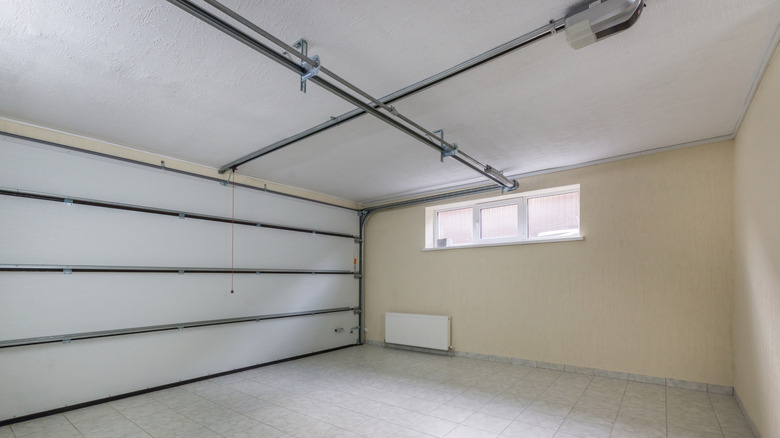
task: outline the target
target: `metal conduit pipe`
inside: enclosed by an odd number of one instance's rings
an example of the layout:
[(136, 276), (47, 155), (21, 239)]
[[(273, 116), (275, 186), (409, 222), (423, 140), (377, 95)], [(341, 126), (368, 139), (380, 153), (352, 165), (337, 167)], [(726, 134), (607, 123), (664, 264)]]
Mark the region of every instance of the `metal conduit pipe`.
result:
[[(564, 29), (565, 19), (560, 19), (485, 52), (459, 64), (416, 83), (392, 93), (379, 99), (383, 104), (389, 104), (413, 95), (498, 58), (520, 48), (548, 37)], [(222, 166), (219, 171), (221, 173), (303, 140), (354, 119), (365, 114), (364, 110), (357, 108), (299, 133), (273, 143)]]
[[(362, 109), (382, 121), (417, 140), (440, 152), (450, 152), (456, 147), (426, 130), (419, 125), (404, 117), (400, 119), (411, 124), (415, 129), (399, 122), (349, 93), (321, 77), (316, 75), (307, 79), (328, 91)], [(307, 73), (303, 67), (198, 6), (187, 0), (167, 0), (171, 3), (231, 37), (264, 55), (274, 61), (300, 75)], [(459, 151), (453, 158), (507, 189), (512, 190), (517, 187), (517, 182), (507, 178), (490, 166), (482, 163)], [(368, 96), (373, 103), (388, 109), (392, 115), (398, 116), (398, 112), (386, 106), (350, 84), (348, 88), (354, 90), (363, 96)], [(263, 30), (253, 24), (253, 29)], [(432, 137), (436, 137), (440, 142), (435, 142)], [(341, 83), (347, 82), (339, 77)], [(222, 6), (223, 12), (228, 8)], [(289, 47), (286, 43), (281, 47)], [(301, 54), (290, 47), (296, 53)], [(418, 132), (414, 129), (424, 132)]]

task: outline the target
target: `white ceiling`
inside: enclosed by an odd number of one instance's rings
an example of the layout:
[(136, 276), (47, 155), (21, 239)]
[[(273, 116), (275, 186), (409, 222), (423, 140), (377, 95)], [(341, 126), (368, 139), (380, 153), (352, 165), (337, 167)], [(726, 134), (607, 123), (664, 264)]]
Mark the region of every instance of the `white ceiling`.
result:
[[(513, 175), (583, 163), (631, 153), (733, 135), (764, 63), (773, 51), (780, 23), (780, 0), (647, 0), (648, 6), (634, 28), (577, 51), (569, 47), (562, 32), (394, 104), (403, 113), (431, 130), (445, 128), (446, 138), (477, 159)], [(351, 110), (351, 106), (310, 83), (307, 94), (299, 93), (296, 75), (162, 0), (5, 0), (0, 5), (0, 116), (83, 135), (210, 166), (216, 167)], [(401, 89), (559, 18), (576, 0), (288, 1), (226, 0), (222, 2), (286, 42), (307, 37), (310, 54), (318, 54), (325, 66), (378, 98)], [(238, 168), (241, 173), (362, 203), (487, 181), (478, 174), (450, 159), (441, 164), (437, 152), (366, 115)]]

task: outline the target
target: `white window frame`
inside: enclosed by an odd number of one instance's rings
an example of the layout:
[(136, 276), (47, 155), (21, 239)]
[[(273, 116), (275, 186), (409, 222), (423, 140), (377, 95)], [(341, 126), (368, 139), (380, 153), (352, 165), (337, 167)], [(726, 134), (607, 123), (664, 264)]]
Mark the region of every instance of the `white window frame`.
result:
[[(426, 226), (424, 250), (442, 250), (473, 247), (511, 245), (521, 244), (583, 240), (581, 230), (576, 236), (556, 237), (544, 237), (528, 238), (528, 231), (527, 216), (528, 199), (575, 192), (580, 192), (580, 184), (565, 186), (519, 193), (513, 193), (500, 196), (425, 207), (425, 222)], [(451, 245), (446, 247), (435, 247), (438, 236), (438, 213), (461, 209), (472, 208), (473, 220), (473, 238), (472, 243)], [(480, 223), (482, 209), (507, 205), (516, 204), (518, 208), (518, 236), (500, 238), (482, 239)]]
[[(439, 232), (438, 227), (438, 214), (440, 213), (458, 210), (469, 208), (468, 206), (458, 206), (450, 208), (443, 206), (445, 208), (436, 209), (433, 215), (433, 224), (435, 228), (434, 233), (434, 242), (433, 246), (435, 247), (435, 240), (438, 239)], [(472, 244), (455, 244), (449, 247), (457, 247), (470, 245)], [(472, 233), (476, 233), (477, 231), (476, 229), (472, 229)], [(472, 234), (472, 240), (476, 235), (477, 234)]]

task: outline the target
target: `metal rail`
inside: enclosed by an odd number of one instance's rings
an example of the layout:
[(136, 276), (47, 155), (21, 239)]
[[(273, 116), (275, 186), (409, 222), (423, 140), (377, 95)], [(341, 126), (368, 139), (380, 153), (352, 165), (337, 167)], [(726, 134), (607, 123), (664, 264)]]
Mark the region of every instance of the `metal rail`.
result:
[[(367, 113), (439, 152), (447, 154), (457, 149), (454, 145), (447, 142), (403, 116), (396, 110), (385, 105), (332, 73), (328, 76), (330, 76), (362, 96), (369, 98), (373, 105), (366, 103), (318, 75), (309, 78), (308, 80), (361, 109)], [(308, 72), (300, 65), (212, 14), (187, 0), (167, 0), (171, 3), (231, 37), (264, 55), (274, 61), (300, 75), (304, 75)], [(458, 150), (457, 154), (451, 155), (453, 159), (471, 168), (491, 180), (508, 189), (515, 189), (518, 185), (517, 181), (508, 179), (491, 166), (483, 164), (463, 152)], [(288, 45), (283, 43), (282, 47), (289, 47), (288, 52), (297, 54), (304, 61), (313, 61)], [(392, 115), (413, 126), (412, 127), (395, 120)], [(391, 115), (380, 112), (377, 106), (389, 111)], [(230, 10), (221, 5), (220, 10), (225, 13)], [(215, 0), (210, 0), (210, 4), (218, 4)], [(256, 31), (259, 27), (252, 25), (252, 29)], [(231, 16), (239, 16), (231, 11)], [(265, 35), (271, 35), (264, 31)]]
[(367, 207), (362, 211), (372, 213), (374, 212), (396, 208), (401, 208), (438, 201), (451, 199), (487, 193), (500, 190), (500, 188), (493, 186), (479, 186), (481, 187), (470, 188), (456, 191), (410, 199), (401, 201), (387, 203), (369, 207)]
[(108, 330), (28, 338), (7, 340), (0, 341), (0, 349), (61, 342), (68, 343), (72, 341), (148, 333), (176, 330), (182, 330), (186, 328), (204, 327), (222, 325), (278, 319), (345, 312), (350, 311), (354, 312), (358, 308), (350, 307), (334, 308), (296, 312), (261, 315), (189, 322)]
[[(564, 19), (560, 19), (501, 45), (430, 77), (378, 99), (384, 104), (390, 104), (432, 87), (481, 65), (485, 64), (524, 46), (537, 42), (564, 29)], [(361, 116), (366, 113), (363, 109), (357, 108), (299, 133), (273, 143), (222, 166), (219, 171), (223, 173), (228, 170), (244, 164), (337, 126)], [(321, 71), (325, 71), (323, 66)], [(211, 4), (211, 0), (207, 0)]]
[[(0, 131), (0, 136), (4, 136), (17, 139), (36, 143), (71, 151), (132, 164), (144, 167), (152, 168), (186, 176), (216, 182), (222, 184), (226, 183), (225, 180), (179, 169), (164, 166), (161, 164), (154, 164), (81, 148), (11, 133), (4, 131)], [(231, 182), (230, 185), (255, 191), (260, 191), (269, 194), (308, 202), (357, 212), (357, 209), (341, 205), (300, 196), (273, 190), (266, 187), (260, 187), (241, 183)]]
[(348, 270), (317, 270), (295, 269), (249, 268), (216, 268), (194, 267), (160, 267), (138, 266), (113, 266), (91, 265), (46, 265), (24, 264), (0, 264), (0, 272), (35, 272), (94, 273), (172, 273), (183, 274), (188, 273), (211, 274), (283, 274), (306, 275), (355, 275), (355, 272)]
[(193, 219), (271, 229), (318, 235), (355, 239), (356, 236), (348, 234), (328, 231), (294, 227), (276, 224), (224, 217), (150, 207), (71, 197), (56, 195), (50, 195), (18, 190), (0, 188), (0, 196), (17, 197), (89, 206), (168, 216)]

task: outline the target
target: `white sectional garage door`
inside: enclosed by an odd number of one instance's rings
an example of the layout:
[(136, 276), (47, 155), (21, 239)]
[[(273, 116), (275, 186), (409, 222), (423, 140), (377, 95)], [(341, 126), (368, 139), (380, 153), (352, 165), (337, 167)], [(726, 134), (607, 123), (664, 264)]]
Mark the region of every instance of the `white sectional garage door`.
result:
[(359, 255), (359, 218), (355, 211), (188, 176), (162, 169), (131, 164), (0, 135), (0, 377), (0, 420), (16, 417), (221, 372), (358, 343), (359, 297), (354, 261)]

